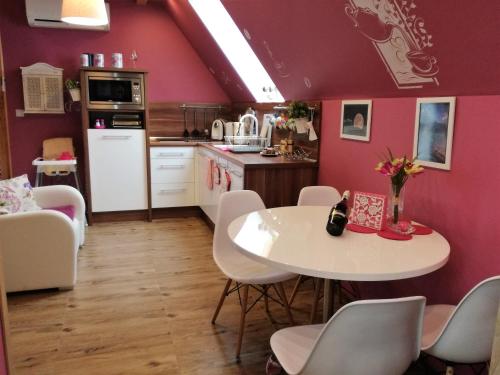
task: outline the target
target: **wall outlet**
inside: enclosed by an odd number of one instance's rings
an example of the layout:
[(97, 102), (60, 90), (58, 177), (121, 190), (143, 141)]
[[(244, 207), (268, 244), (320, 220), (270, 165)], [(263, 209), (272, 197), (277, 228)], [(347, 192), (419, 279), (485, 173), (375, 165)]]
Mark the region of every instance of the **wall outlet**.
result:
[(25, 112), (24, 109), (16, 109), (16, 117), (24, 117)]

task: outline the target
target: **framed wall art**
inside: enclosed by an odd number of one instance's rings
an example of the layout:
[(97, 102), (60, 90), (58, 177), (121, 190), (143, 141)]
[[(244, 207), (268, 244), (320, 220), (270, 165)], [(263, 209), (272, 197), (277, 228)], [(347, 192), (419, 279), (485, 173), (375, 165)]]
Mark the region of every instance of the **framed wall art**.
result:
[(353, 205), (349, 217), (349, 221), (353, 224), (378, 230), (380, 230), (384, 228), (386, 220), (387, 206), (387, 196), (373, 193), (354, 191)]
[(417, 162), (424, 166), (446, 170), (450, 170), (451, 166), (452, 145), (453, 137), (455, 106), (455, 97), (441, 97), (437, 98), (418, 98), (416, 106), (415, 126), (413, 155)]
[(341, 119), (340, 134), (341, 138), (365, 141), (370, 141), (371, 111), (372, 100), (343, 100), (342, 103)]

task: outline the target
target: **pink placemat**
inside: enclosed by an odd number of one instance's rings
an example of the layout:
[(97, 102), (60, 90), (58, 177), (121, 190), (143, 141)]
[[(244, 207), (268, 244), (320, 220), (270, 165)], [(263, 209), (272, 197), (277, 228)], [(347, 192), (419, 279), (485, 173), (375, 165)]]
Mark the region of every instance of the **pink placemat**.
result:
[(413, 225), (413, 226), (415, 229), (414, 235), (428, 235), (432, 233), (434, 231), (430, 228), (422, 225), (414, 224)]
[(394, 232), (386, 229), (383, 230), (378, 232), (377, 235), (384, 238), (392, 240), (405, 241), (412, 239), (412, 235), (405, 235), (397, 233)]
[(377, 230), (375, 229), (362, 226), (350, 223), (345, 227), (348, 229), (348, 230), (359, 233), (370, 234), (377, 233)]

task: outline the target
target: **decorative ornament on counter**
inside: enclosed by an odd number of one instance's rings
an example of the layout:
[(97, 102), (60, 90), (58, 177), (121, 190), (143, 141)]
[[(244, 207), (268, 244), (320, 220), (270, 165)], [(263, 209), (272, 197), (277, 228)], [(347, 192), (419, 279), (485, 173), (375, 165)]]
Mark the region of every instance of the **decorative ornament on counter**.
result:
[(415, 230), (410, 221), (402, 219), (402, 213), (404, 205), (404, 186), (410, 176), (414, 177), (424, 171), (424, 168), (419, 165), (414, 163), (414, 160), (409, 160), (405, 155), (401, 158), (395, 158), (388, 147), (388, 154), (383, 161), (379, 162), (375, 169), (383, 175), (391, 178), (391, 189), (389, 201), (388, 220), (387, 225), (389, 229), (401, 234), (410, 234)]
[(136, 51), (137, 50), (133, 50), (131, 54), (130, 60), (132, 61), (133, 68), (136, 68), (136, 63), (138, 59), (138, 55)]
[(353, 224), (377, 230), (380, 230), (384, 228), (386, 220), (387, 202), (387, 196), (379, 194), (355, 191), (354, 195), (352, 208), (349, 217), (349, 222)]
[(348, 212), (348, 200), (350, 196), (350, 191), (348, 190), (343, 193), (341, 201), (336, 204), (331, 210), (329, 216), (326, 227), (328, 233), (333, 236), (340, 236), (343, 232), (346, 225), (348, 221), (347, 210)]

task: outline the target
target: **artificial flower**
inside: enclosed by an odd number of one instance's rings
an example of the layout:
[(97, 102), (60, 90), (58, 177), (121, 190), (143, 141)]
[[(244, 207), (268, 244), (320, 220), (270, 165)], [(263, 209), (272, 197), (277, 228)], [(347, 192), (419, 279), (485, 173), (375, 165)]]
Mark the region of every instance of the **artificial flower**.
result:
[[(408, 160), (406, 156), (399, 158), (394, 157), (390, 149), (388, 149), (388, 157), (384, 160), (378, 163), (375, 169), (377, 171), (383, 175), (390, 177), (393, 191), (395, 198), (399, 198), (400, 193), (406, 182), (409, 176), (415, 177), (417, 175), (423, 172), (424, 168), (419, 165), (414, 163), (414, 160)], [(394, 207), (394, 222), (398, 222), (398, 206), (397, 203)]]

